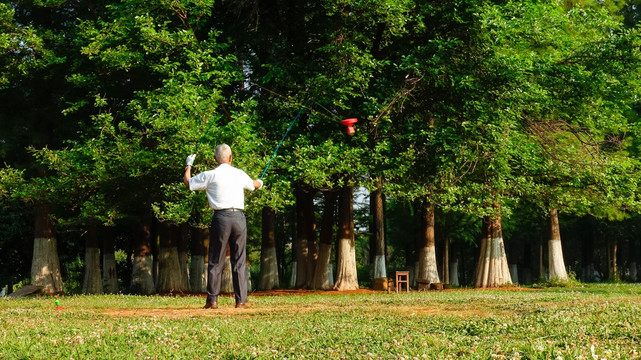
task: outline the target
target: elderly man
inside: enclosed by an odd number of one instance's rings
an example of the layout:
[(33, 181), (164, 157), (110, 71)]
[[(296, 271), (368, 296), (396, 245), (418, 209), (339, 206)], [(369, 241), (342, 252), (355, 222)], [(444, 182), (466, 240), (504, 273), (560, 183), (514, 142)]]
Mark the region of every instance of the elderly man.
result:
[(246, 221), (244, 213), (244, 189), (253, 190), (261, 188), (264, 183), (260, 180), (252, 180), (244, 171), (231, 166), (232, 162), (231, 148), (226, 143), (215, 147), (215, 160), (219, 164), (215, 169), (206, 171), (192, 177), (191, 170), (196, 153), (187, 157), (183, 183), (193, 191), (205, 189), (210, 207), (215, 210), (210, 229), (209, 259), (207, 277), (207, 299), (204, 309), (214, 309), (218, 307), (217, 301), (220, 293), (221, 280), (227, 244), (230, 246), (233, 284), (237, 309), (248, 306), (247, 297), (246, 258), (246, 240), (247, 232)]

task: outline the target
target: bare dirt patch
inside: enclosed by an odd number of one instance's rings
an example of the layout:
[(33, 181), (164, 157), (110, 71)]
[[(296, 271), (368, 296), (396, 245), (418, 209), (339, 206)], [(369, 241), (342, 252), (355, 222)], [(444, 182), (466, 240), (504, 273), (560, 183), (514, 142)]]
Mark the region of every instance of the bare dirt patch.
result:
[(176, 319), (198, 317), (216, 317), (228, 315), (250, 314), (259, 312), (268, 311), (270, 310), (266, 308), (237, 309), (232, 306), (228, 307), (221, 307), (218, 309), (204, 309), (200, 307), (194, 308), (164, 308), (130, 309), (111, 309), (100, 312), (103, 314), (115, 317), (152, 317)]
[(289, 289), (282, 289), (284, 290), (276, 289), (278, 290), (264, 291), (256, 291), (251, 293), (250, 296), (278, 296), (301, 295), (335, 295), (358, 294), (377, 294), (386, 293), (383, 291), (379, 291), (368, 289), (362, 289), (341, 291), (331, 290), (327, 291), (319, 290), (311, 290)]
[[(377, 294), (384, 293), (384, 291), (380, 291), (368, 289), (362, 289), (341, 291), (331, 290), (316, 290), (294, 289), (274, 289), (276, 290), (262, 291), (254, 291), (249, 293), (249, 296), (282, 296), (305, 295), (334, 295), (357, 294)], [(158, 295), (162, 296), (205, 297), (206, 293), (183, 292), (179, 293), (163, 293)], [(223, 296), (233, 297), (233, 294), (228, 293), (220, 295)]]
[[(309, 306), (292, 305), (275, 307), (273, 306), (254, 306), (250, 308), (238, 309), (232, 306), (222, 306), (217, 309), (187, 308), (157, 308), (135, 309), (111, 309), (99, 312), (112, 317), (147, 317), (169, 319), (176, 319), (201, 317), (252, 316), (272, 316), (276, 313), (289, 314), (293, 315), (310, 311), (339, 311), (345, 309), (335, 306), (320, 304), (314, 304)], [(461, 317), (465, 317), (485, 314), (481, 311), (476, 309), (448, 309), (441, 306), (416, 306), (406, 305), (404, 306), (396, 306), (386, 309), (387, 313), (395, 313), (402, 316), (448, 315)]]
[[(197, 317), (211, 317), (249, 315), (256, 316), (263, 314), (286, 313), (295, 314), (307, 311), (330, 311), (340, 309), (335, 305), (321, 303), (313, 303), (306, 305), (257, 305), (253, 302), (249, 308), (237, 309), (232, 305), (222, 305), (217, 309), (204, 309), (200, 306), (189, 308), (157, 308), (135, 309), (109, 309), (100, 312), (105, 315), (117, 317), (147, 317), (170, 318), (175, 319)], [(471, 306), (453, 308), (443, 305), (431, 305), (429, 306), (408, 304), (400, 306), (393, 306), (384, 310), (404, 316), (440, 314), (466, 317), (487, 315), (487, 311), (482, 311)], [(252, 297), (281, 296), (335, 295), (364, 294), (386, 294), (386, 291), (377, 291), (369, 289), (362, 289), (347, 291), (324, 291), (318, 290), (281, 289), (268, 291), (257, 291), (250, 293), (250, 303)], [(478, 289), (451, 289), (439, 291), (535, 291), (539, 289), (512, 287), (504, 287), (502, 288)], [(202, 297), (204, 302), (206, 294), (200, 293), (183, 293), (171, 295)], [(221, 294), (221, 296), (229, 297), (233, 294)]]

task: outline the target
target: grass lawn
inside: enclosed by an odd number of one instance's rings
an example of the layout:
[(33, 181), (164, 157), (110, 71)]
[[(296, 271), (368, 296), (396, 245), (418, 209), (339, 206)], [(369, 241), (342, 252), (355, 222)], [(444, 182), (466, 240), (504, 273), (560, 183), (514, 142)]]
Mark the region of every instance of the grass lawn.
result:
[[(316, 293), (309, 295), (267, 296), (249, 296), (253, 308), (236, 310), (230, 297), (220, 298), (218, 310), (203, 310), (204, 297), (148, 297), (121, 295), (50, 297), (0, 299), (0, 359), (28, 358), (33, 359), (252, 359), (260, 358), (315, 359), (363, 359), (374, 358), (397, 359), (619, 359), (641, 359), (641, 285), (586, 285), (582, 287), (538, 290), (456, 290), (402, 294), (372, 293), (366, 294)], [(60, 300), (61, 310), (55, 310), (55, 300)]]

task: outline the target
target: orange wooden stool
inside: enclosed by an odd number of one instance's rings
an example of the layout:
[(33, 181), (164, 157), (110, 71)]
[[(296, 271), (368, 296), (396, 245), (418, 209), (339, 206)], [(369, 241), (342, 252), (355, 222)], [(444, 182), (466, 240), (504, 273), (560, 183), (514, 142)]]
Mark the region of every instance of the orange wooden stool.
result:
[(405, 284), (406, 288), (406, 292), (409, 292), (409, 271), (396, 271), (395, 276), (396, 277), (395, 286), (396, 291), (398, 294), (401, 289), (402, 285)]

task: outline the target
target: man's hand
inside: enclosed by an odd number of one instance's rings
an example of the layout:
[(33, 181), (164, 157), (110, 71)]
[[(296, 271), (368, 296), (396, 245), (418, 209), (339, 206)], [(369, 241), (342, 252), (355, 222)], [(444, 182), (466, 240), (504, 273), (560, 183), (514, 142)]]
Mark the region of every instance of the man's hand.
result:
[(259, 179), (258, 180), (254, 180), (254, 185), (255, 189), (259, 189), (263, 187), (263, 181)]
[(188, 156), (186, 160), (186, 164), (184, 176), (184, 185), (188, 187), (189, 187), (189, 181), (191, 177), (191, 168), (193, 165), (194, 160), (196, 156), (196, 154), (192, 154)]
[(186, 160), (186, 165), (188, 166), (192, 166), (195, 158), (196, 156), (196, 154), (192, 154), (188, 156)]

